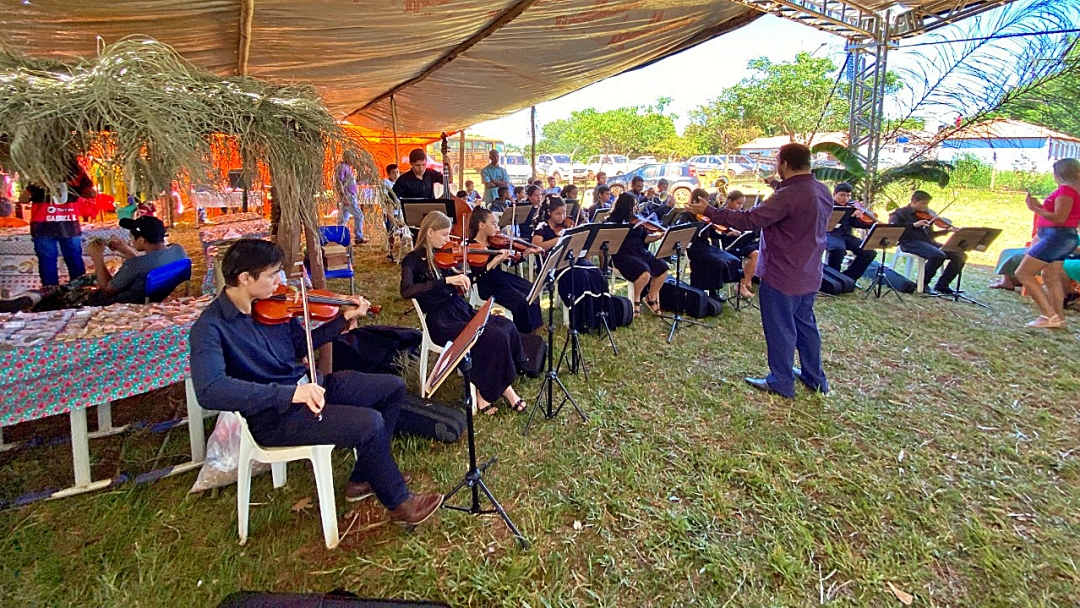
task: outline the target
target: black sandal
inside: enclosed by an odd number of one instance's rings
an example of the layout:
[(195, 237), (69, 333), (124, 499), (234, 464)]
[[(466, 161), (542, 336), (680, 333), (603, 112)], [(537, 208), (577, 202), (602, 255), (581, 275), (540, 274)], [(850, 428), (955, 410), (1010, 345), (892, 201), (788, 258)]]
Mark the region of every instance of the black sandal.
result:
[(523, 413), (526, 411), (528, 406), (526, 401), (523, 399), (519, 399), (512, 407), (513, 411), (519, 413)]
[(645, 298), (644, 301), (646, 305), (652, 313), (656, 315), (660, 315), (661, 313), (660, 303), (658, 299), (652, 300)]
[(485, 406), (477, 411), (484, 414), (490, 416), (494, 416), (497, 412), (498, 408), (494, 401)]

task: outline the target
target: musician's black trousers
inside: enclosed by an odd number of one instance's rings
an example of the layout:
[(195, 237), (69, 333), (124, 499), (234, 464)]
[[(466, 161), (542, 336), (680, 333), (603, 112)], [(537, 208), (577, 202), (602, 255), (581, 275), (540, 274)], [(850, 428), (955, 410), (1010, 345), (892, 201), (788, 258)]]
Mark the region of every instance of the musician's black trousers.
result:
[(269, 409), (249, 419), (252, 435), (259, 444), (266, 447), (329, 444), (358, 451), (350, 482), (369, 482), (379, 500), (389, 509), (397, 508), (408, 496), (407, 486), (390, 452), (390, 442), (406, 392), (404, 380), (396, 376), (385, 374), (369, 374), (352, 371), (341, 371), (329, 375), (324, 380), (326, 402), (321, 421), (304, 404), (295, 404), (282, 414)]

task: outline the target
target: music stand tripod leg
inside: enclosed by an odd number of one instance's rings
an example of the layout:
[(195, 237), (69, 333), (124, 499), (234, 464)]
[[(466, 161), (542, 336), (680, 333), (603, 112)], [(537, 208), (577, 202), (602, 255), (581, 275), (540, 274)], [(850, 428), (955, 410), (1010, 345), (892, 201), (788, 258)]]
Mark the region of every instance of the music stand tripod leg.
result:
[[(478, 467), (476, 451), (474, 417), (472, 411), (470, 383), (470, 373), (472, 366), (471, 357), (467, 355), (457, 366), (462, 375), (467, 432), (469, 467), (462, 480), (449, 492), (443, 498), (443, 508), (465, 512), (475, 515), (494, 513), (498, 513), (523, 548), (528, 548), (528, 542), (486, 485), (483, 479), (483, 473), (498, 460), (494, 456), (482, 465)], [(447, 504), (454, 495), (465, 487), (471, 489), (471, 499), (469, 507), (460, 507)], [(480, 494), (481, 490), (493, 507), (493, 510), (483, 510), (480, 505)]]
[[(560, 380), (554, 364), (554, 324), (553, 314), (554, 306), (554, 276), (549, 276), (546, 280), (549, 300), (548, 321), (548, 341), (547, 370), (536, 398), (530, 415), (523, 430), (523, 435), (527, 435), (538, 411), (543, 411), (545, 418), (550, 419), (554, 418), (568, 400), (572, 404), (583, 420), (587, 420), (587, 418), (564, 384)], [(554, 393), (556, 384), (563, 394), (563, 400), (557, 409), (554, 406)], [(546, 400), (546, 412), (543, 406)]]
[[(676, 275), (675, 310), (673, 315), (660, 315), (672, 325), (666, 342), (671, 343), (679, 323), (685, 323), (708, 328), (708, 324), (698, 321), (684, 318), (682, 315), (681, 270), (681, 263), (683, 254), (683, 250), (680, 244), (676, 244)], [(657, 300), (659, 300), (659, 294), (657, 294)]]

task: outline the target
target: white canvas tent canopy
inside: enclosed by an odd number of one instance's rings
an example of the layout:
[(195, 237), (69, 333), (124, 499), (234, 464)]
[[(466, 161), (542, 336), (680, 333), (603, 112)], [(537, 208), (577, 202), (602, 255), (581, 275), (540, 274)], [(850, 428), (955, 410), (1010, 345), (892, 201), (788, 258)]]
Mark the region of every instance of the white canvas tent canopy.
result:
[(0, 20), (6, 43), (33, 56), (61, 58), (93, 56), (99, 44), (132, 35), (151, 37), (171, 45), (193, 63), (223, 75), (240, 73), (270, 80), (311, 82), (318, 88), (332, 111), (369, 130), (388, 132), (392, 123), (390, 96), (394, 96), (400, 133), (452, 131), (563, 95), (603, 79), (658, 60), (742, 26), (767, 12), (854, 39), (872, 38), (884, 22), (898, 35), (908, 35), (1003, 4), (1009, 0), (729, 0), (191, 0), (10, 0)]

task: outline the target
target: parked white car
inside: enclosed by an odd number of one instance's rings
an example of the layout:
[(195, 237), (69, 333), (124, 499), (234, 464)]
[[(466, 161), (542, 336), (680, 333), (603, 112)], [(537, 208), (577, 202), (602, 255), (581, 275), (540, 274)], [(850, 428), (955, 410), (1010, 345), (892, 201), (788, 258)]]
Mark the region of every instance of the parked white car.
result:
[(609, 176), (621, 175), (636, 168), (625, 155), (611, 154), (593, 155), (585, 164), (574, 166), (574, 177), (576, 181), (583, 181), (587, 182), (593, 180), (598, 172), (603, 171)]
[(658, 162), (654, 156), (650, 155), (643, 155), (635, 158), (630, 161), (634, 167), (640, 167), (645, 165), (654, 164), (658, 164)]
[(539, 154), (537, 157), (537, 171), (542, 175), (548, 177), (555, 177), (557, 182), (568, 181), (573, 173), (573, 162), (570, 155), (566, 154)]
[(511, 185), (525, 185), (533, 173), (528, 158), (519, 153), (504, 153), (501, 157), (500, 164), (506, 171), (510, 179)]

